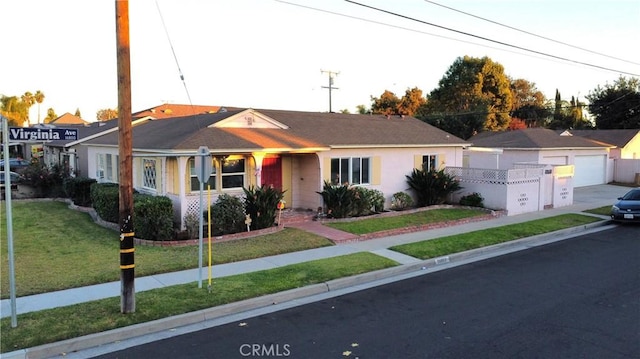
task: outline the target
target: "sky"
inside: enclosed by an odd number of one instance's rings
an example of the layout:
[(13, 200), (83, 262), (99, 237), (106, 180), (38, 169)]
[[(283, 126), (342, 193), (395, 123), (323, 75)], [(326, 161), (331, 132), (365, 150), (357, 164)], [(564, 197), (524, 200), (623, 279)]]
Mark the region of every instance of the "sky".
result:
[[(582, 99), (597, 87), (612, 83), (621, 76), (640, 77), (640, 0), (373, 0), (257, 0), (129, 0), (132, 103), (133, 112), (168, 103), (324, 112), (329, 111), (329, 71), (335, 73), (331, 93), (331, 109), (336, 112), (345, 109), (355, 114), (358, 105), (370, 107), (371, 99), (388, 90), (401, 97), (407, 89), (417, 87), (427, 96), (457, 58), (463, 56), (488, 57), (502, 65), (508, 76), (532, 81), (549, 99), (553, 99), (557, 88), (565, 101), (574, 96)], [(40, 107), (41, 118), (52, 107), (58, 115), (79, 110), (86, 121), (95, 121), (97, 110), (118, 107), (115, 7), (116, 0), (2, 0), (3, 53), (0, 58), (0, 95), (15, 96), (39, 90), (46, 96)], [(39, 106), (33, 105), (30, 114), (31, 123), (37, 123)]]

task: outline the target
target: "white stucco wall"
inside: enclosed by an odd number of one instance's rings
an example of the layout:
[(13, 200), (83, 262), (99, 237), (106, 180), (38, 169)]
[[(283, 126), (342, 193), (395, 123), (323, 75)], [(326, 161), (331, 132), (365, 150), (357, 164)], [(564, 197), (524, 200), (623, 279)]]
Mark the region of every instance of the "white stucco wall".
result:
[(362, 185), (369, 188), (381, 191), (384, 195), (386, 200), (385, 207), (389, 207), (391, 203), (391, 198), (394, 193), (399, 192), (408, 192), (408, 187), (405, 176), (410, 174), (415, 167), (416, 156), (433, 155), (438, 155), (440, 159), (444, 159), (444, 163), (439, 163), (439, 167), (453, 166), (458, 167), (462, 166), (462, 147), (419, 147), (414, 148), (385, 148), (333, 149), (319, 154), (320, 174), (324, 174), (325, 159), (344, 157), (379, 157), (380, 161), (380, 179), (379, 184)]

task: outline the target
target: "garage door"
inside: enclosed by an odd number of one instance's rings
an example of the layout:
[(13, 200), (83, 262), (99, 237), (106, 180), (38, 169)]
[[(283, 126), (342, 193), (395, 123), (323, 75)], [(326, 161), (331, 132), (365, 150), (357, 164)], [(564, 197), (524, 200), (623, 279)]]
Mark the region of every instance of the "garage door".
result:
[(575, 156), (575, 162), (574, 160), (575, 170), (574, 178), (573, 182), (575, 187), (579, 187), (602, 184), (606, 183), (606, 155), (591, 155), (587, 156)]

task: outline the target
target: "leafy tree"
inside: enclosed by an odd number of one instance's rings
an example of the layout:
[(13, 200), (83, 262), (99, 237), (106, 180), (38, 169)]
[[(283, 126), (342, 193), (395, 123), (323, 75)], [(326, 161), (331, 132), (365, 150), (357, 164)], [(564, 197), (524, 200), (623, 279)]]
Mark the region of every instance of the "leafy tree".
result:
[(43, 121), (46, 125), (47, 124), (51, 122), (57, 118), (58, 116), (55, 112), (53, 108), (49, 108), (47, 111), (47, 114)]
[(590, 92), (586, 97), (590, 101), (589, 111), (595, 118), (595, 124), (598, 129), (635, 129), (640, 128), (640, 79), (636, 78), (626, 78), (621, 76), (612, 84), (607, 84), (603, 87), (599, 86)]
[(29, 108), (26, 103), (16, 96), (8, 96), (2, 95), (0, 98), (0, 112), (3, 116), (7, 118), (10, 126), (22, 126), (24, 122), (28, 120), (28, 112)]
[(74, 114), (75, 116), (81, 118), (82, 116), (81, 117), (81, 113), (79, 109), (80, 108), (77, 108)]
[[(378, 98), (372, 97), (371, 111), (376, 114), (393, 115), (401, 115), (414, 116), (420, 107), (426, 103), (426, 98), (423, 97), (422, 90), (416, 87), (406, 90), (405, 94), (402, 98), (398, 98), (395, 94), (387, 90)], [(364, 106), (359, 110), (365, 110)], [(360, 112), (364, 114), (368, 112)]]
[(108, 109), (101, 109), (97, 111), (96, 117), (98, 121), (105, 121), (113, 119), (118, 117), (118, 113), (117, 109), (110, 109), (106, 108)]
[(359, 114), (368, 114), (369, 112), (369, 111), (366, 106), (361, 104), (356, 106), (357, 112)]
[[(542, 92), (537, 89), (535, 84), (524, 79), (511, 80), (510, 86), (513, 97), (513, 105), (511, 114), (512, 120), (519, 119), (524, 123), (525, 127), (540, 127), (544, 125), (551, 114), (546, 105), (547, 100)], [(509, 128), (518, 127), (522, 125), (519, 123), (513, 126), (510, 125)]]
[(400, 99), (392, 92), (388, 90), (385, 90), (382, 95), (378, 98), (371, 96), (372, 103), (371, 107), (371, 111), (375, 114), (392, 115), (398, 114), (398, 106), (400, 103)]
[(559, 91), (556, 89), (555, 99), (553, 105), (554, 109), (553, 118), (549, 123), (547, 127), (553, 129), (585, 129), (593, 127), (590, 122), (584, 115), (582, 110), (586, 103), (581, 102), (576, 98), (572, 96), (570, 102), (562, 99)]
[[(492, 131), (498, 131), (506, 129), (509, 124), (513, 101), (509, 78), (505, 75), (503, 66), (487, 57), (477, 58), (467, 56), (456, 59), (444, 76), (439, 82), (439, 86), (430, 93), (425, 104), (418, 113), (420, 118), (462, 138), (469, 138), (473, 133), (485, 130)], [(444, 123), (449, 121), (456, 122), (452, 124)]]
[(40, 118), (41, 120), (40, 113), (40, 106), (43, 101), (44, 101), (45, 95), (39, 90), (37, 90), (33, 97), (35, 101), (38, 105), (38, 125), (40, 122)]

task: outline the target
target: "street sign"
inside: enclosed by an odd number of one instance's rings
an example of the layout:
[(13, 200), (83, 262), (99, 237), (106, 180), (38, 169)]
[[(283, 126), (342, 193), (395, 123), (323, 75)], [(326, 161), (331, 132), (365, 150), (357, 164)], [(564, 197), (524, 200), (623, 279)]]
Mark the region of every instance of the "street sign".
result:
[(212, 162), (211, 158), (210, 151), (207, 146), (201, 146), (198, 150), (197, 155), (195, 159), (195, 169), (198, 180), (203, 184), (208, 182), (210, 175), (212, 171)]
[(35, 128), (13, 127), (9, 127), (9, 141), (40, 141), (63, 140), (72, 140), (74, 141), (78, 139), (78, 129), (58, 128)]

